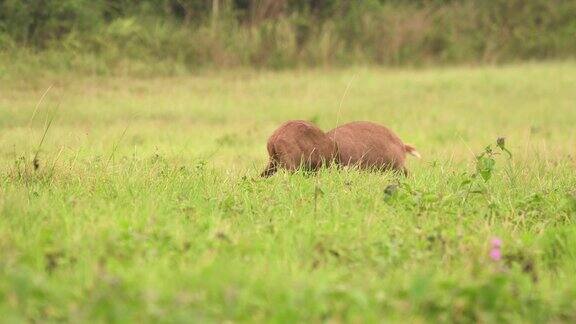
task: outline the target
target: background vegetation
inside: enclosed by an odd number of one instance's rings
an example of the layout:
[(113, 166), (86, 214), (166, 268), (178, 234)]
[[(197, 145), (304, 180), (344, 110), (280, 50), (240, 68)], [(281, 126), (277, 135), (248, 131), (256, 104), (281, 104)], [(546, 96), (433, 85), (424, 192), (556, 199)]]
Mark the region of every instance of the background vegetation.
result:
[(401, 65), (424, 65), (436, 63), (488, 63), (538, 59), (559, 59), (573, 57), (576, 52), (576, 2), (568, 0), (433, 0), (374, 0), (354, 1), (332, 0), (141, 0), (137, 1), (117, 0), (0, 0), (0, 72), (45, 71), (72, 71), (92, 73), (183, 73), (205, 67), (222, 68), (245, 66), (272, 68), (285, 68), (303, 66), (338, 66), (356, 64)]

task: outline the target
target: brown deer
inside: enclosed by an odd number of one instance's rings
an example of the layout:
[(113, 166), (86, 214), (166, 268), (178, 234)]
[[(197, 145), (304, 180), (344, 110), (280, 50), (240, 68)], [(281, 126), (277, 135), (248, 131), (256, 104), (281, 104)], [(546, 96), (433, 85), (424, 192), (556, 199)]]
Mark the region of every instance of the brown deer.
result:
[(326, 133), (334, 142), (338, 149), (338, 154), (337, 161), (339, 165), (346, 166), (355, 166), (361, 169), (390, 170), (402, 171), (406, 176), (408, 172), (405, 166), (405, 161), (406, 153), (413, 155), (420, 158), (420, 155), (413, 146), (404, 144), (396, 134), (386, 127), (371, 122), (360, 121), (349, 123), (338, 127)]
[(268, 177), (274, 174), (279, 168), (283, 168), (292, 171), (299, 169), (314, 171), (318, 170), (321, 166), (328, 166), (337, 157), (337, 148), (333, 141), (320, 129), (308, 121), (295, 120), (286, 122), (273, 132), (267, 143), (267, 148), (269, 155), (269, 162), (266, 168), (261, 174), (262, 177)]

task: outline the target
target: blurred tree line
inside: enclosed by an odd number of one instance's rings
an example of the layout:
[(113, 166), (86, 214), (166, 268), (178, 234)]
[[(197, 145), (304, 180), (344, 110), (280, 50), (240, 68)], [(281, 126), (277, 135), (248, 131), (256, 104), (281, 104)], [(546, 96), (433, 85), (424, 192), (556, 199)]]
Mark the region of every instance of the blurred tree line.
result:
[(576, 52), (576, 1), (571, 0), (263, 0), (0, 0), (0, 53), (53, 54), (50, 63), (59, 57), (68, 59), (63, 68), (83, 65), (103, 70), (136, 62), (143, 66), (154, 64), (168, 69), (176, 67), (188, 69), (200, 66), (250, 66), (278, 68), (307, 65), (385, 64), (389, 65), (412, 64), (478, 62), (499, 62), (516, 60), (573, 57)]

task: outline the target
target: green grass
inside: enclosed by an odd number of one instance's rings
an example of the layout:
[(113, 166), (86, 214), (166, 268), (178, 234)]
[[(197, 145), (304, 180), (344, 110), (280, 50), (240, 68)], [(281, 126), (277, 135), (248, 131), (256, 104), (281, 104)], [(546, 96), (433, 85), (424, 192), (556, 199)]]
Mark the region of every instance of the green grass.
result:
[[(576, 148), (576, 62), (494, 67), (405, 70), (363, 68), (283, 72), (230, 71), (193, 76), (149, 79), (88, 77), (64, 75), (29, 80), (13, 76), (0, 80), (0, 311), (3, 321), (142, 322), (219, 322), (224, 320), (267, 322), (325, 321), (346, 322), (391, 321), (576, 322)], [(421, 151), (423, 160), (409, 159), (410, 178), (399, 178), (392, 174), (329, 169), (314, 175), (280, 173), (269, 179), (257, 178), (267, 159), (265, 144), (268, 135), (286, 119), (309, 119), (327, 131), (338, 123), (354, 120), (370, 120), (386, 124)], [(476, 175), (476, 157), (488, 144), (498, 153), (495, 142), (502, 135), (514, 157), (498, 154), (488, 182)], [(503, 261), (494, 262), (488, 258), (490, 239), (495, 236), (502, 238)], [(38, 153), (39, 168), (35, 171), (32, 161), (48, 122), (54, 118)], [(42, 94), (51, 86), (32, 123), (30, 118)], [(342, 96), (350, 80), (352, 85), (343, 101)]]

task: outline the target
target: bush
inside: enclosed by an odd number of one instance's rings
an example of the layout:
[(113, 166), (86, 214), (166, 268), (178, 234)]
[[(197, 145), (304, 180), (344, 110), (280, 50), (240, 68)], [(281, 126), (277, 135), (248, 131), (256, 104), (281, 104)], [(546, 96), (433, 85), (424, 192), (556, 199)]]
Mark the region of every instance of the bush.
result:
[(487, 0), (481, 1), (463, 0), (409, 1), (387, 0), (348, 1), (336, 0), (291, 1), (283, 0), (167, 0), (114, 1), (109, 0), (0, 0), (0, 41), (4, 54), (11, 52), (17, 57), (20, 48), (25, 47), (37, 51), (40, 58), (46, 52), (88, 57), (77, 62), (100, 60), (97, 65), (113, 72), (126, 65), (146, 66), (152, 71), (159, 66), (172, 66), (189, 70), (204, 66), (221, 67), (244, 66), (283, 68), (307, 65), (383, 64), (388, 65), (479, 62), (505, 62), (517, 60), (573, 57), (576, 52), (576, 2), (560, 0)]

